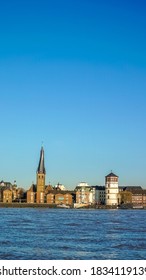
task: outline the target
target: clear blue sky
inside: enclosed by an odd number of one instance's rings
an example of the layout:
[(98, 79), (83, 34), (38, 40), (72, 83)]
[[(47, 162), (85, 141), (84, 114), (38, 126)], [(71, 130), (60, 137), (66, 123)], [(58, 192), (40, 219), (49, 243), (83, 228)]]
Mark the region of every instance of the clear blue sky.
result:
[(42, 140), (45, 151), (46, 182), (54, 185), (59, 182), (70, 188), (74, 188), (79, 181), (86, 181), (92, 185), (99, 184), (104, 185), (104, 178), (112, 169), (119, 177), (119, 185), (141, 185), (146, 188), (146, 15), (146, 4), (144, 0), (59, 0), (27, 0), (23, 1), (13, 0), (6, 0), (1, 3), (0, 10), (0, 108), (1, 115), (0, 122), (1, 135), (0, 150), (0, 180), (11, 181), (16, 180), (18, 185), (27, 188), (36, 180), (36, 172)]

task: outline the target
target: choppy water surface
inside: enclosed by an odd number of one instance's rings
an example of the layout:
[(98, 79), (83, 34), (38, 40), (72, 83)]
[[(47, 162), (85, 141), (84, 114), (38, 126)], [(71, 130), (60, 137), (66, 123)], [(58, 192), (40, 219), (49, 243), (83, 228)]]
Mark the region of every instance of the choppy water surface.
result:
[(31, 259), (35, 260), (40, 259), (78, 259), (82, 260), (111, 259), (146, 259), (146, 210), (86, 210), (64, 209), (38, 209), (26, 208), (28, 209), (0, 208), (0, 223), (1, 227), (0, 238), (0, 259), (25, 259), (23, 260)]

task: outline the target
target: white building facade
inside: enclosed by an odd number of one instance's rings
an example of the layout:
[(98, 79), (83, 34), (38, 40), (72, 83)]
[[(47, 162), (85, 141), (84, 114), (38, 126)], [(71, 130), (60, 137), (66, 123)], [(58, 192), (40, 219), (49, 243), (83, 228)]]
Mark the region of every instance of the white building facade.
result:
[(95, 201), (97, 205), (105, 205), (105, 186), (94, 186), (95, 190)]
[(76, 193), (76, 202), (80, 204), (90, 204), (90, 205), (95, 203), (95, 189), (94, 187), (90, 187), (86, 182), (82, 182), (80, 183), (79, 183), (75, 189)]

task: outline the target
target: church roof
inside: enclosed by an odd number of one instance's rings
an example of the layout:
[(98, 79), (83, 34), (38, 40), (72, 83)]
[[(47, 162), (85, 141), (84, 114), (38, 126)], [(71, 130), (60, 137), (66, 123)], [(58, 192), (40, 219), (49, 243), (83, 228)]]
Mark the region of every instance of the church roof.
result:
[(45, 171), (44, 158), (44, 150), (42, 146), (40, 153), (40, 158), (38, 167), (37, 172), (38, 173), (43, 173), (44, 175)]

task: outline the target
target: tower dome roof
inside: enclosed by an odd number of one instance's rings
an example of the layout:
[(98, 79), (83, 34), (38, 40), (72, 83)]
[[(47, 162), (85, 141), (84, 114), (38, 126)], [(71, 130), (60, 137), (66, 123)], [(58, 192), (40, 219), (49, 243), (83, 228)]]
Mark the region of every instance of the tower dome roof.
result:
[(105, 177), (119, 177), (116, 175), (112, 172), (110, 173)]

